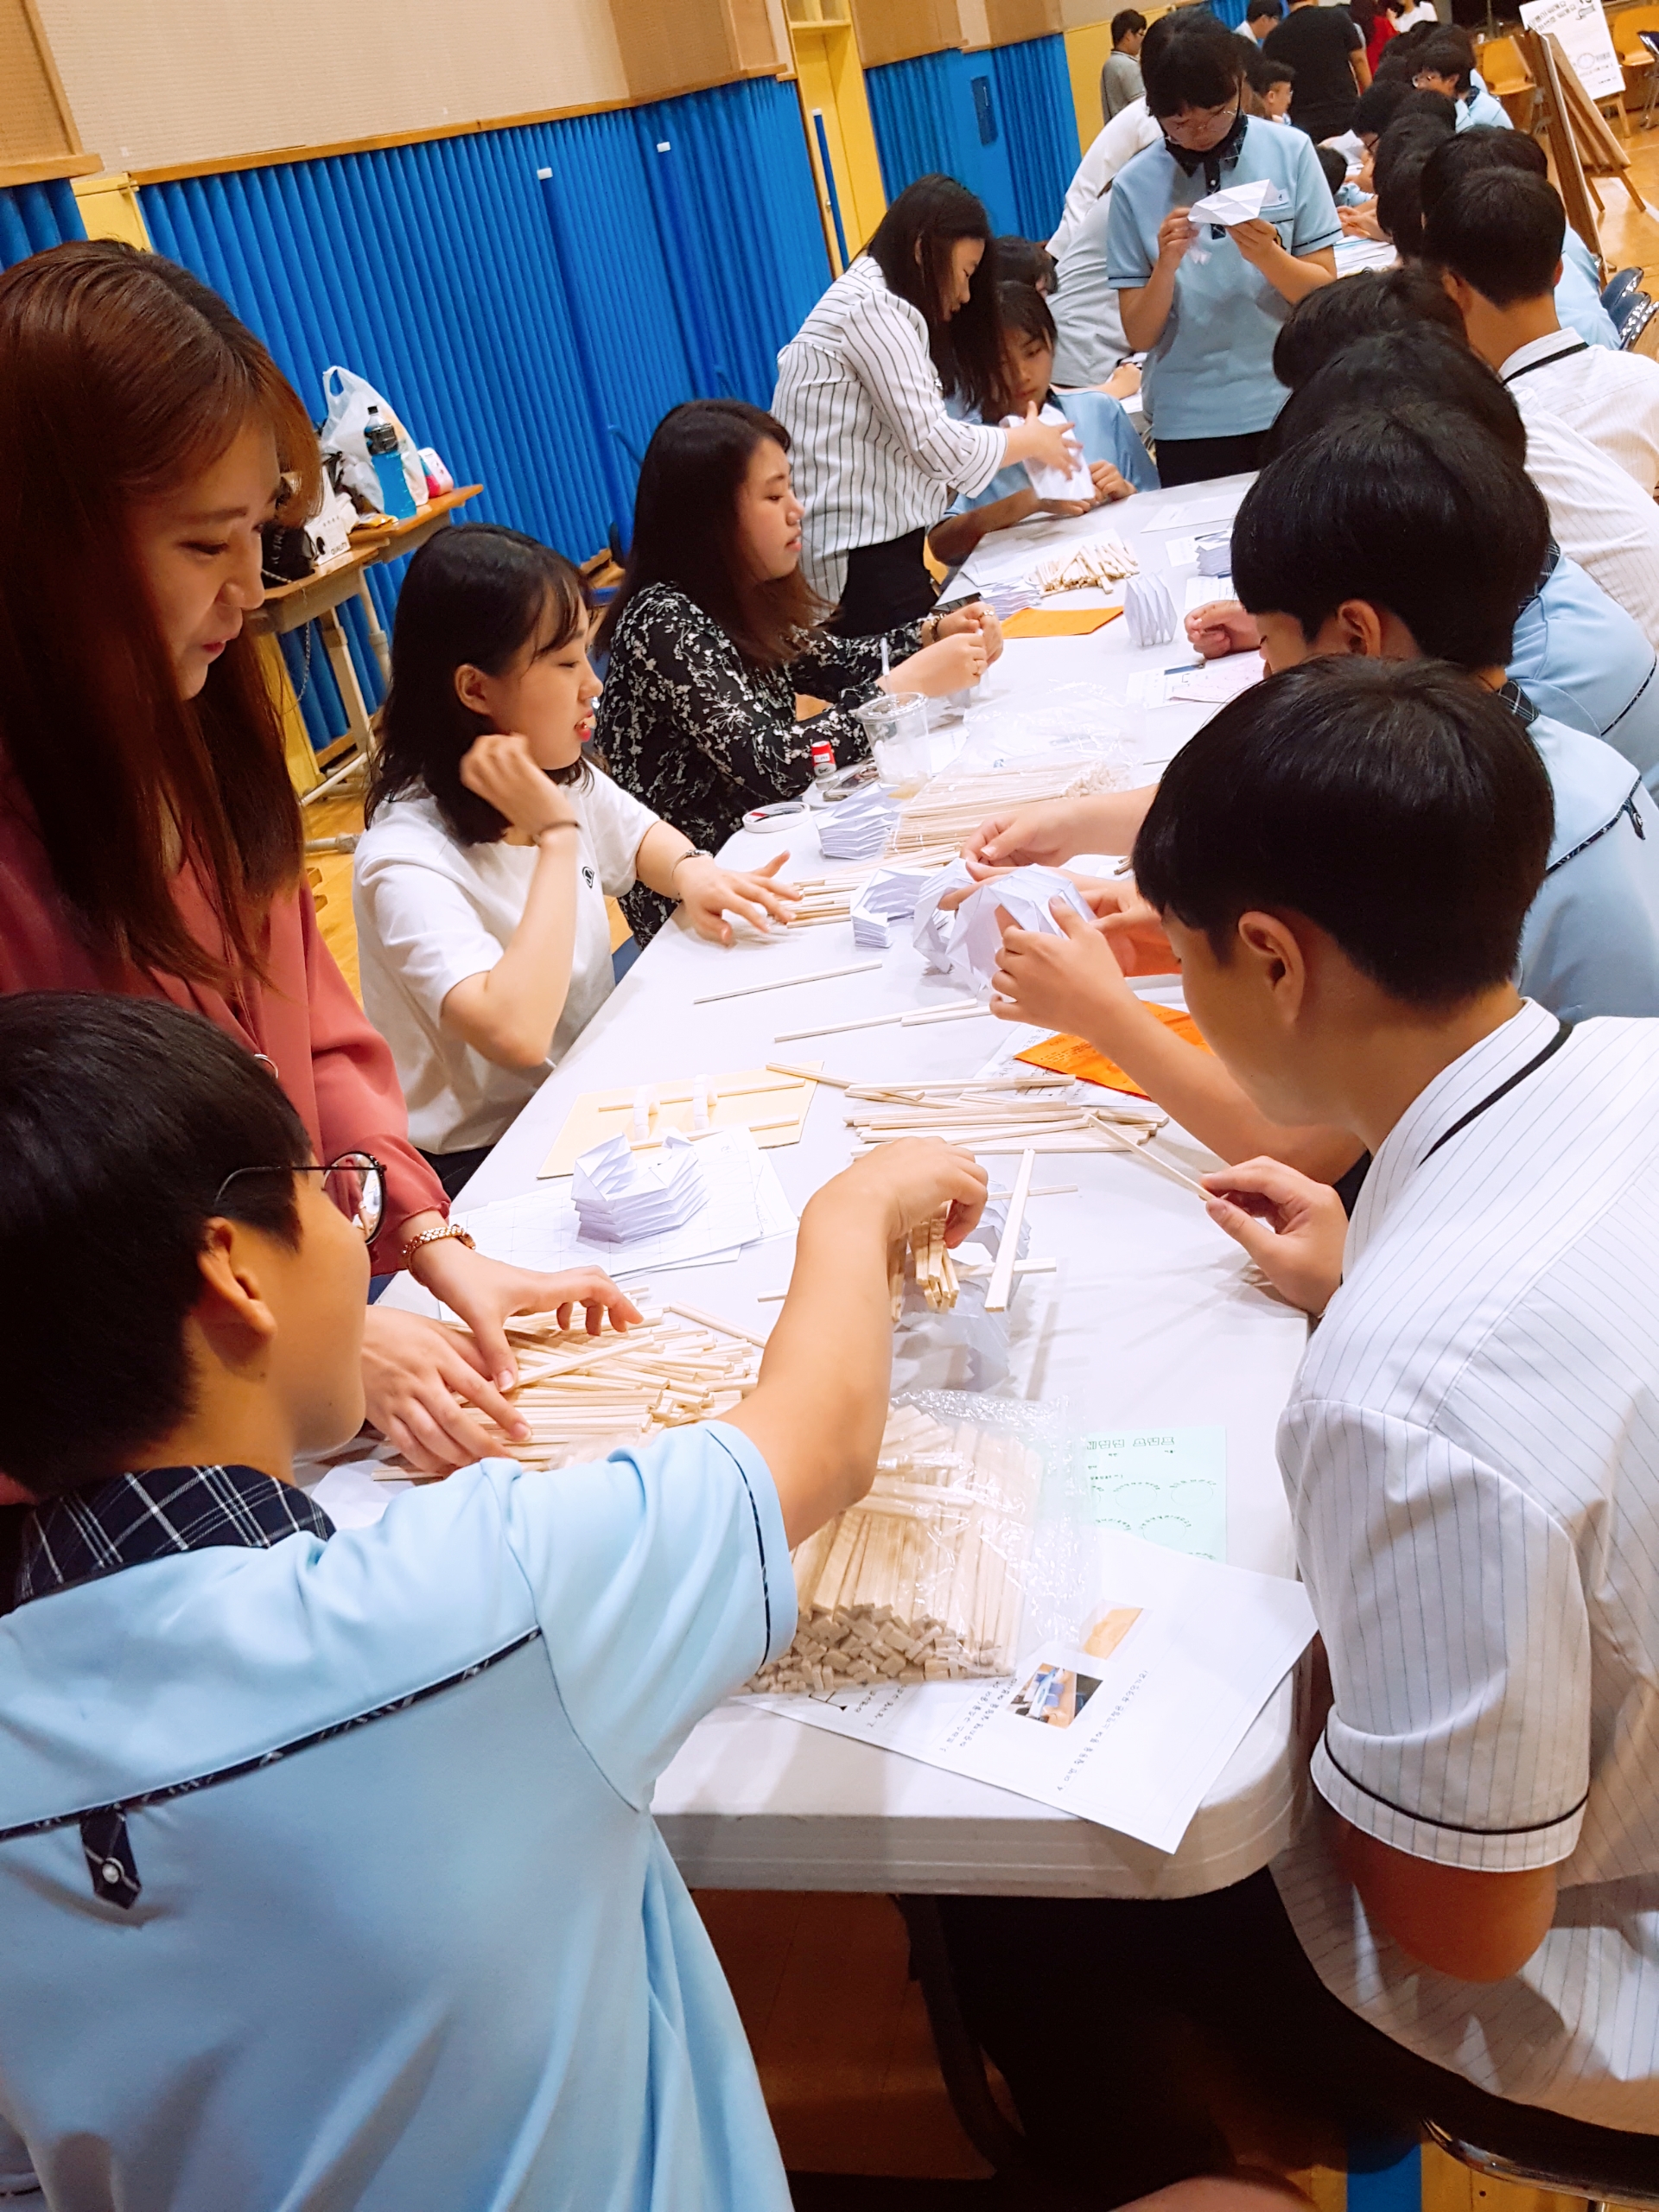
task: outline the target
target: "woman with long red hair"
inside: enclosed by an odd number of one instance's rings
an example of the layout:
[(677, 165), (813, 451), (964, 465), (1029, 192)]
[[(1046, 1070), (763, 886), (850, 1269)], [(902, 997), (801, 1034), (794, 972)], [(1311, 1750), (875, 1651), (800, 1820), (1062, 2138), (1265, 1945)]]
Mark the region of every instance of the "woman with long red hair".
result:
[(320, 934), (302, 870), (300, 813), (283, 763), (280, 721), (245, 619), (263, 601), (261, 524), (304, 516), (315, 504), (321, 461), (308, 416), (264, 347), (213, 292), (173, 263), (105, 241), (59, 246), (0, 273), (0, 991), (56, 988), (155, 995), (202, 1013), (264, 1062), (302, 1115), (321, 1162), (364, 1151), (384, 1166), (388, 1192), (376, 1264), (409, 1270), (472, 1328), (475, 1356), (451, 1332), (408, 1313), (372, 1311), (365, 1379), (371, 1419), (421, 1466), (447, 1468), (485, 1454), (486, 1420), (521, 1433), (501, 1389), (516, 1373), (502, 1325), (511, 1313), (575, 1303), (626, 1322), (634, 1309), (601, 1273), (540, 1275), (484, 1259), (450, 1224), (439, 1181), (411, 1144), (390, 1051), (365, 1020)]

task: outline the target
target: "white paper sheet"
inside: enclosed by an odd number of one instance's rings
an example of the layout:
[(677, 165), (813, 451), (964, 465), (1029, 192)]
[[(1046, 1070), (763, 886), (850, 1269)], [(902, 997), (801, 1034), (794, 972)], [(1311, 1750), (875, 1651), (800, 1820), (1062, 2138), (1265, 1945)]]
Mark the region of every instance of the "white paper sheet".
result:
[(1191, 1557), (1104, 1529), (1096, 1534), (1096, 1603), (1077, 1629), (1077, 1643), (1041, 1643), (1012, 1675), (985, 1682), (878, 1687), (756, 1700), (765, 1709), (999, 1786), (1115, 1829), (1165, 1852), (1174, 1851), (1193, 1815), (1273, 1691), (1315, 1633), (1312, 1606), (1300, 1584)]
[(1194, 533), (1230, 520), (1239, 508), (1249, 487), (1241, 485), (1163, 510), (1144, 523), (1141, 535), (1173, 531)]
[(1226, 1556), (1227, 1505), (1224, 1426), (1211, 1425), (1104, 1432), (1085, 1438), (1081, 1449), (1084, 1478), (1095, 1524), (1204, 1559), (1224, 1563)]
[(1241, 652), (1205, 663), (1200, 670), (1182, 672), (1169, 677), (1166, 696), (1169, 703), (1193, 703), (1219, 706), (1226, 704), (1263, 679), (1264, 667), (1258, 653)]
[(1231, 601), (1236, 597), (1230, 575), (1219, 576), (1196, 575), (1186, 580), (1183, 613), (1188, 615), (1202, 607), (1220, 601)]
[(599, 1264), (616, 1276), (731, 1256), (744, 1244), (793, 1230), (798, 1225), (768, 1157), (745, 1128), (726, 1128), (694, 1140), (709, 1191), (709, 1201), (683, 1228), (617, 1245), (582, 1237), (569, 1179), (549, 1183), (528, 1193), (456, 1216), (486, 1255), (518, 1266), (553, 1272), (586, 1264)]

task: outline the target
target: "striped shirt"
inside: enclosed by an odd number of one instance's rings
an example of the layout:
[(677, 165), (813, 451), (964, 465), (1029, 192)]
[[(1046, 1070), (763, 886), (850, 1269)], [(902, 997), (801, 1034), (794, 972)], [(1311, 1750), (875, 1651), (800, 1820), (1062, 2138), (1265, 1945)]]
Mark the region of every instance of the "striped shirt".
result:
[(1319, 1797), (1358, 1828), (1416, 1858), (1497, 1872), (1560, 1865), (1555, 1923), (1519, 1974), (1493, 1985), (1471, 1985), (1421, 1966), (1370, 1922), (1331, 1855), (1328, 1819), (1311, 1821), (1274, 1871), (1300, 1941), (1330, 1991), (1398, 2043), (1495, 2094), (1617, 2129), (1659, 2134), (1659, 1023), (1593, 1019), (1498, 1097), (1556, 1036), (1555, 1019), (1532, 1003), (1446, 1069), (1416, 1097), (1380, 1147), (1350, 1224), (1344, 1281), (1312, 1341), (1278, 1438), (1299, 1556), (1330, 1660), (1334, 1701), (1312, 1765)]
[(1637, 623), (1649, 644), (1659, 646), (1659, 507), (1611, 456), (1565, 420), (1540, 389), (1537, 376), (1520, 376), (1508, 388), (1521, 413), (1527, 433), (1526, 471), (1547, 500), (1554, 538)]
[(802, 566), (809, 584), (831, 604), (841, 598), (849, 551), (887, 542), (940, 520), (957, 492), (980, 492), (1003, 464), (1007, 433), (954, 417), (947, 411), (923, 313), (890, 290), (877, 263), (862, 255), (831, 286), (780, 354), (772, 410), (791, 434), (794, 489), (804, 505)]

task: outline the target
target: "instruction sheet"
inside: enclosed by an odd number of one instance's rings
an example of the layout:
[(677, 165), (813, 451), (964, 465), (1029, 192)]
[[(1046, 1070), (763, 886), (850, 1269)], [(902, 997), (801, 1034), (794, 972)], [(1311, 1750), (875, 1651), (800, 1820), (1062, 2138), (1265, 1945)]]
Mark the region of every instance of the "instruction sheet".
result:
[(1164, 1429), (1138, 1429), (1100, 1433), (1085, 1438), (1080, 1452), (1091, 1516), (1097, 1526), (1218, 1563), (1225, 1562), (1227, 1550), (1225, 1431), (1222, 1424)]
[(1039, 1642), (1012, 1675), (972, 1682), (874, 1686), (755, 1699), (765, 1709), (1014, 1791), (1171, 1853), (1273, 1691), (1313, 1637), (1316, 1624), (1300, 1584), (1218, 1564), (1106, 1528), (1092, 1531), (1094, 1600), (1069, 1637)]

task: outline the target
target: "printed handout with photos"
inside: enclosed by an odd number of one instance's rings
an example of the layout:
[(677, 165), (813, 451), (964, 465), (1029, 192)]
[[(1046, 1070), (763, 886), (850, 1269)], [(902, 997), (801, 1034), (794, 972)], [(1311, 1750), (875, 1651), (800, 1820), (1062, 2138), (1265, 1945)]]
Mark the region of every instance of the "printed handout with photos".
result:
[(1015, 1792), (1172, 1852), (1262, 1707), (1315, 1634), (1313, 1611), (1301, 1585), (1185, 1554), (1104, 1528), (1093, 1531), (1095, 1598), (1069, 1639), (1041, 1640), (1011, 1677), (904, 1687), (889, 1684), (756, 1698), (766, 1709)]

